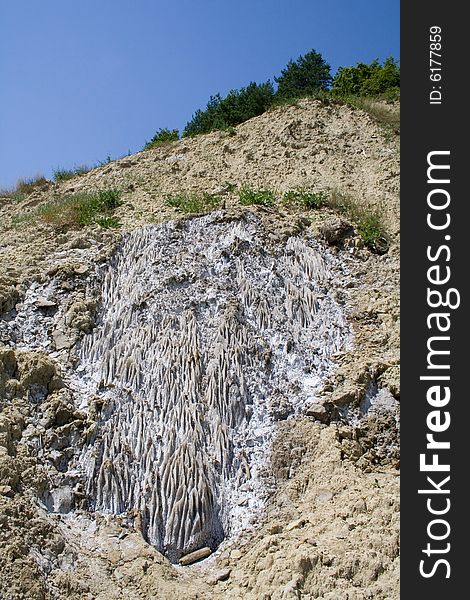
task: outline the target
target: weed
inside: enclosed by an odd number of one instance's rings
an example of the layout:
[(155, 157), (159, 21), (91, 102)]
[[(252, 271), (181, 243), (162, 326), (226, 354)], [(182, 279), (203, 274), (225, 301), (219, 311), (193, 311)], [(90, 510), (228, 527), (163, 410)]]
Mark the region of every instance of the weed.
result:
[(377, 214), (369, 214), (371, 215), (366, 215), (358, 221), (357, 227), (358, 231), (366, 246), (376, 248), (382, 236), (382, 227), (380, 219)]
[(163, 201), (166, 205), (185, 213), (203, 213), (214, 209), (220, 206), (221, 202), (219, 196), (205, 192), (201, 194), (199, 193), (187, 193), (183, 192), (175, 195), (166, 197)]
[(102, 227), (105, 228), (117, 228), (121, 227), (121, 224), (117, 218), (113, 216), (108, 216), (106, 217), (101, 217), (96, 219), (96, 223)]
[(108, 155), (105, 160), (99, 160), (97, 164), (97, 167), (100, 167), (105, 166), (113, 161), (110, 155)]
[(315, 209), (320, 208), (325, 205), (327, 198), (327, 194), (324, 192), (313, 192), (302, 189), (297, 190), (290, 190), (283, 195), (282, 202), (288, 205), (296, 205), (306, 209)]
[(290, 106), (298, 106), (301, 98), (285, 97), (281, 97), (275, 96), (272, 105), (268, 109), (268, 111), (273, 111), (281, 107)]
[(239, 199), (242, 205), (252, 205), (271, 206), (275, 203), (276, 199), (274, 192), (270, 190), (266, 189), (258, 189), (256, 190), (245, 185), (238, 192)]
[(35, 216), (31, 213), (20, 213), (22, 214), (12, 215), (11, 220), (12, 225), (17, 226), (22, 224), (26, 224), (32, 221), (34, 217)]

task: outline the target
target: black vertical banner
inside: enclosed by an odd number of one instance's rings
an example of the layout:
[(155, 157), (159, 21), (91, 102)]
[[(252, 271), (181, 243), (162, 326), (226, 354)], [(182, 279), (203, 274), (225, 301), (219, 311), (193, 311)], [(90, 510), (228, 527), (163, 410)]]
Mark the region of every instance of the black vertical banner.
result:
[(401, 597), (406, 600), (419, 598), (434, 599), (465, 597), (469, 573), (467, 542), (470, 531), (467, 483), (470, 479), (467, 463), (469, 391), (464, 379), (470, 372), (469, 352), (467, 348), (468, 326), (469, 269), (468, 265), (470, 233), (468, 211), (469, 195), (464, 182), (469, 175), (467, 143), (469, 115), (467, 95), (469, 29), (464, 14), (465, 3), (428, 1), (424, 2), (401, 2), (401, 114), (402, 118), (401, 149), (402, 176), (401, 185), (402, 229), (401, 264), (402, 332), (401, 336), (402, 360), (402, 444)]

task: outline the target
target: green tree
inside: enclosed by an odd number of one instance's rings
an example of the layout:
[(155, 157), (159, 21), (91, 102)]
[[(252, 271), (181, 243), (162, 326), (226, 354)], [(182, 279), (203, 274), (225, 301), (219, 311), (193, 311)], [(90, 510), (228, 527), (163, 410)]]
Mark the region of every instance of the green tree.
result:
[(184, 129), (183, 136), (191, 136), (234, 126), (263, 113), (272, 105), (274, 97), (274, 91), (272, 83), (268, 82), (261, 84), (251, 83), (246, 87), (239, 90), (231, 90), (224, 99), (218, 94), (211, 96), (205, 110), (197, 110)]
[(391, 57), (388, 57), (381, 66), (378, 60), (374, 60), (369, 64), (363, 63), (359, 63), (355, 66), (347, 67), (340, 67), (333, 80), (332, 89), (332, 93), (336, 96), (346, 96), (350, 95), (367, 96), (376, 96), (387, 93), (394, 92), (398, 92), (400, 85), (400, 69), (397, 61)]
[(332, 80), (330, 72), (330, 65), (326, 63), (321, 54), (313, 50), (300, 57), (295, 61), (290, 60), (285, 69), (282, 70), (280, 76), (274, 78), (278, 86), (277, 95), (281, 98), (298, 98), (313, 94), (318, 91), (328, 89)]

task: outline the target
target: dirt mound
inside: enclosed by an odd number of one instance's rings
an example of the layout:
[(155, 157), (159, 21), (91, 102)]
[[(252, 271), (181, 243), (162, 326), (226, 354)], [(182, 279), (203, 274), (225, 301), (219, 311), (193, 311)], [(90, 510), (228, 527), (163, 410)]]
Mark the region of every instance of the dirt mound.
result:
[[(276, 109), (228, 131), (183, 140), (118, 160), (73, 179), (36, 191), (21, 202), (0, 198), (0, 539), (1, 599), (80, 599), (214, 598), (255, 599), (309, 598), (398, 599), (399, 443), (399, 160), (397, 136), (381, 127), (370, 115), (347, 106), (303, 100), (296, 105)], [(183, 217), (164, 198), (181, 192), (215, 194), (222, 199), (219, 220), (235, 222), (250, 213), (263, 226), (266, 247), (283, 247), (289, 239), (315, 240), (342, 268), (332, 292), (353, 333), (352, 343), (333, 356), (334, 366), (318, 393), (298, 413), (280, 396), (272, 413), (276, 431), (264, 476), (270, 493), (261, 512), (254, 512), (251, 526), (221, 544), (208, 559), (187, 567), (174, 566), (144, 539), (146, 529), (139, 512), (111, 515), (93, 511), (79, 476), (69, 470), (77, 449), (86, 446), (97, 435), (105, 406), (99, 394), (87, 403), (74, 392), (69, 373), (80, 366), (75, 349), (98, 327), (102, 268), (112, 263), (123, 237), (141, 227)], [(349, 202), (381, 214), (389, 246), (379, 254), (367, 248), (351, 215), (328, 206), (316, 210), (287, 204), (241, 207), (237, 192), (242, 185), (273, 190), (277, 196), (297, 189), (347, 197)], [(38, 218), (38, 209), (71, 193), (119, 188), (124, 202), (114, 213), (123, 226), (118, 230), (47, 223)], [(245, 252), (242, 242), (233, 252)]]

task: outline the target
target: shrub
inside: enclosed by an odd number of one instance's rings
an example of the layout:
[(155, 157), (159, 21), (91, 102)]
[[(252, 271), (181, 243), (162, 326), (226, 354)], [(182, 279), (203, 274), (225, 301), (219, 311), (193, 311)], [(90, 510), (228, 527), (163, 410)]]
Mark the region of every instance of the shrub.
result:
[(285, 69), (282, 70), (280, 76), (274, 78), (278, 85), (277, 96), (281, 98), (300, 98), (305, 96), (314, 94), (321, 90), (327, 90), (331, 83), (330, 65), (326, 63), (321, 54), (313, 50), (300, 57), (295, 61), (290, 60)]
[(242, 205), (254, 205), (271, 206), (275, 203), (276, 199), (275, 194), (271, 190), (263, 189), (259, 189), (255, 190), (247, 186), (242, 186), (238, 193), (239, 199)]
[(398, 93), (400, 85), (400, 69), (397, 61), (391, 57), (388, 57), (381, 66), (378, 60), (374, 60), (369, 64), (363, 63), (359, 63), (355, 66), (347, 67), (340, 67), (333, 80), (331, 94), (341, 97), (353, 95), (358, 96), (378, 96), (386, 94), (389, 98), (393, 98), (393, 95)]
[(91, 168), (85, 165), (81, 165), (72, 169), (68, 169), (58, 168), (54, 171), (53, 177), (56, 182), (68, 180), (74, 177), (85, 174), (91, 170)]
[(203, 213), (217, 208), (221, 203), (220, 198), (216, 195), (205, 192), (203, 193), (187, 193), (183, 192), (175, 195), (169, 196), (164, 199), (164, 203), (168, 206), (176, 209), (184, 213)]
[(192, 119), (187, 123), (182, 136), (191, 136), (210, 132), (216, 130), (229, 130), (235, 126), (263, 113), (272, 105), (274, 97), (274, 91), (272, 83), (268, 82), (261, 84), (251, 83), (246, 87), (239, 90), (231, 90), (224, 99), (218, 94), (210, 98), (205, 110), (197, 110)]
[(325, 205), (327, 197), (326, 192), (312, 192), (301, 189), (299, 190), (290, 190), (283, 195), (282, 201), (289, 205), (297, 205), (307, 209), (314, 209), (319, 208)]
[(179, 140), (179, 131), (176, 129), (171, 130), (164, 128), (160, 128), (156, 133), (151, 140), (145, 144), (144, 149), (147, 149), (177, 141)]

